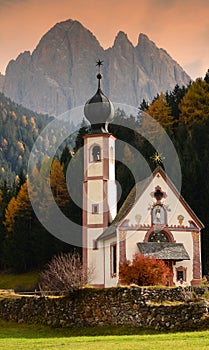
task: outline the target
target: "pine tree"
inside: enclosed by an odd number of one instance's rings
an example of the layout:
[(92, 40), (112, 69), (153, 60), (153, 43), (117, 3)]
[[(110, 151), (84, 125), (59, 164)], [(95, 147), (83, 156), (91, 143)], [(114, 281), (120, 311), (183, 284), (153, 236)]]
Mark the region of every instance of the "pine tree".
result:
[(187, 125), (189, 129), (196, 123), (202, 123), (209, 118), (209, 84), (205, 81), (199, 78), (191, 85), (182, 100), (179, 107), (181, 112), (180, 115), (180, 123)]
[(79, 148), (83, 146), (84, 142), (83, 140), (83, 136), (87, 133), (88, 127), (88, 126), (85, 120), (83, 118), (78, 134), (76, 138), (74, 150), (76, 152)]
[(187, 87), (183, 86), (181, 87), (180, 88), (178, 84), (174, 87), (173, 91), (169, 92), (166, 93), (166, 100), (171, 109), (171, 114), (174, 118), (175, 124), (177, 124), (179, 119), (180, 110), (179, 109), (179, 105), (182, 100), (188, 89)]
[(72, 151), (71, 153), (68, 146), (66, 146), (62, 152), (60, 159), (60, 161), (64, 168), (64, 174), (66, 174), (67, 168), (69, 164), (71, 159), (72, 159)]
[(149, 103), (144, 99), (143, 99), (139, 107), (139, 110), (146, 111), (149, 109)]
[(208, 85), (209, 83), (209, 69), (208, 69), (204, 78), (204, 80)]

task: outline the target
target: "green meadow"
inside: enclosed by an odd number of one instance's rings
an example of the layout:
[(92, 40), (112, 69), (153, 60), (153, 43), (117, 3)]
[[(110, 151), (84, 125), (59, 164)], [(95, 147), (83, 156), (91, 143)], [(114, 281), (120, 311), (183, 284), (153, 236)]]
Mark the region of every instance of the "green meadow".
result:
[(16, 291), (23, 291), (34, 290), (36, 287), (38, 280), (38, 273), (36, 272), (27, 272), (29, 273), (17, 274), (11, 274), (13, 273), (7, 274), (0, 274), (0, 289), (13, 289)]
[(45, 350), (49, 349), (54, 350), (60, 349), (65, 350), (73, 349), (71, 350), (154, 350), (158, 349), (163, 350), (195, 350), (200, 349), (204, 350), (209, 349), (209, 330), (190, 332), (164, 333), (160, 332), (143, 331), (138, 329), (123, 327), (113, 327), (78, 329), (58, 329), (35, 325), (18, 324), (11, 322), (0, 321), (0, 349), (19, 350), (34, 350), (36, 349)]

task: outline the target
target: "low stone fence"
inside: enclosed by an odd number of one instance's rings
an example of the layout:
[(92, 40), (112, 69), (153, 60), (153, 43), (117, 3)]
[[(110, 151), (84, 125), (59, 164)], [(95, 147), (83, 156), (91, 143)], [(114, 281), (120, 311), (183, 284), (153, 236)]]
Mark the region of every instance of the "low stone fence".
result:
[[(162, 330), (168, 329), (178, 330), (193, 329), (208, 323), (209, 314), (208, 309), (209, 305), (205, 300), (198, 298), (194, 291), (185, 288), (145, 288), (134, 287), (130, 288), (119, 288), (101, 289), (87, 288), (72, 294), (67, 297), (40, 297), (36, 296), (5, 299), (0, 300), (0, 318), (7, 320), (13, 320), (19, 322), (32, 323), (36, 323), (61, 327), (82, 327), (93, 326), (116, 325), (126, 325), (145, 328), (150, 328)], [(199, 290), (199, 294), (204, 294)]]

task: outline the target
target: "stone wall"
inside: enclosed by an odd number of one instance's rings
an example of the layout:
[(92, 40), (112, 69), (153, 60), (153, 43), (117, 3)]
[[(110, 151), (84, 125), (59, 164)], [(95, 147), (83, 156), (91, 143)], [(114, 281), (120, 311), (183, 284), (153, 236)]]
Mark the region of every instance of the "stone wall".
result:
[(35, 296), (31, 297), (24, 297), (0, 300), (0, 318), (28, 323), (37, 323), (62, 327), (80, 327), (93, 326), (116, 325), (126, 325), (138, 327), (160, 329), (158, 330), (172, 329), (174, 330), (193, 329), (203, 325), (208, 319), (208, 303), (204, 300), (199, 298), (192, 292), (188, 289), (181, 288), (167, 289), (153, 289), (133, 287), (131, 288), (91, 289), (85, 289), (75, 293), (67, 297), (60, 297), (56, 298)]

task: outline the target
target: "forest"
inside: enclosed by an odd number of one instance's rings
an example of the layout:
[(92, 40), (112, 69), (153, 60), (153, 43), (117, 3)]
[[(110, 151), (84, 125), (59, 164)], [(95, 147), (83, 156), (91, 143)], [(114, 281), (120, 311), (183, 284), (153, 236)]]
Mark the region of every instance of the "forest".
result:
[[(42, 269), (47, 262), (56, 254), (62, 252), (68, 252), (79, 249), (57, 239), (48, 232), (36, 217), (29, 199), (28, 190), (27, 165), (29, 153), (37, 136), (52, 118), (45, 116), (41, 116), (15, 104), (1, 93), (0, 98), (0, 125), (1, 129), (0, 142), (1, 179), (0, 190), (0, 270), (5, 271), (23, 272)], [(181, 166), (182, 178), (182, 185), (181, 194), (204, 224), (205, 228), (202, 232), (202, 249), (203, 275), (209, 275), (209, 199), (209, 69), (204, 79), (200, 78), (186, 86), (181, 87), (177, 85), (172, 91), (157, 95), (150, 104), (144, 99), (138, 109), (147, 113), (159, 122), (166, 131), (175, 146)], [(68, 184), (66, 184), (67, 168), (70, 163), (77, 177), (77, 182), (74, 190), (82, 196), (83, 162), (82, 148), (83, 142), (82, 136), (88, 131), (89, 127), (84, 120), (74, 142), (65, 143), (52, 162), (50, 173), (50, 185), (55, 201), (64, 214), (82, 227), (81, 209), (68, 193)], [(142, 124), (140, 113), (137, 119), (132, 116), (126, 116), (122, 110), (117, 110), (115, 118), (109, 129), (117, 139), (124, 141), (123, 152), (125, 162), (121, 161), (116, 161), (116, 178), (121, 187), (122, 192), (118, 205), (118, 210), (137, 179), (138, 182), (143, 178), (135, 179), (129, 169), (129, 164), (134, 165), (134, 156), (132, 152), (132, 147), (138, 150), (146, 160), (152, 170), (160, 164), (153, 160), (154, 148), (147, 140), (139, 135)], [(42, 161), (42, 166), (34, 166), (33, 173), (34, 178), (39, 179), (50, 162), (49, 158), (45, 157)], [(53, 141), (53, 135), (49, 135), (48, 140), (43, 140), (43, 149)], [(116, 159), (121, 147), (116, 140)], [(130, 124), (132, 130), (125, 127)], [(36, 194), (35, 185), (33, 190)]]

